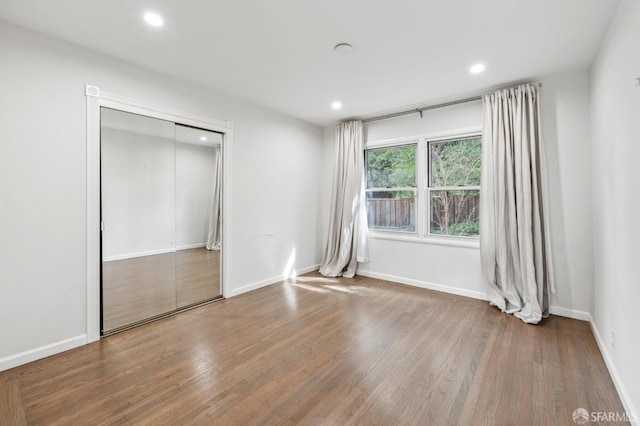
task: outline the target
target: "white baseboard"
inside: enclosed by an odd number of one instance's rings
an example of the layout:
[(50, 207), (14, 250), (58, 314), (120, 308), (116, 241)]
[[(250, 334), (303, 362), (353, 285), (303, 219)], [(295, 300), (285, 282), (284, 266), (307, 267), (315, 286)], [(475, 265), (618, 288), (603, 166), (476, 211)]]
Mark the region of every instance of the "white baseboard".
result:
[(549, 314), (570, 318), (585, 321), (589, 321), (591, 315), (587, 312), (558, 306), (551, 305), (549, 308)]
[(171, 253), (177, 251), (172, 246), (171, 248), (167, 248), (142, 252), (131, 253), (125, 254), (120, 255), (108, 256), (103, 257), (103, 261), (107, 262), (119, 260), (123, 260), (133, 258), (149, 256), (153, 255)]
[[(283, 274), (278, 276), (267, 279), (231, 290), (231, 297), (235, 296), (251, 291), (274, 284), (283, 281), (287, 278)], [(292, 276), (298, 276), (310, 272), (318, 270), (321, 264), (317, 264), (311, 266), (294, 270)]]
[(446, 285), (439, 284), (418, 280), (396, 276), (387, 274), (368, 271), (357, 270), (356, 274), (362, 276), (389, 281), (401, 284), (409, 285), (421, 288), (443, 292), (451, 294), (463, 296), (481, 300), (488, 300), (487, 294), (484, 292), (459, 288)]
[[(486, 293), (479, 291), (465, 289), (413, 279), (396, 276), (387, 274), (368, 271), (359, 271), (356, 273), (359, 275), (413, 286), (472, 298), (487, 301), (488, 298)], [(586, 321), (589, 321), (589, 314), (588, 312), (557, 306), (549, 306), (550, 314)]]
[(613, 382), (625, 410), (629, 418), (631, 424), (637, 426), (640, 424), (640, 413), (636, 411), (613, 361), (613, 359), (609, 351), (608, 347), (591, 315), (588, 313), (588, 320), (591, 326), (592, 331)]
[(85, 334), (79, 336), (56, 342), (37, 348), (33, 349), (13, 355), (8, 356), (0, 359), (0, 371), (6, 370), (40, 359), (66, 351), (83, 345), (87, 343), (87, 336)]

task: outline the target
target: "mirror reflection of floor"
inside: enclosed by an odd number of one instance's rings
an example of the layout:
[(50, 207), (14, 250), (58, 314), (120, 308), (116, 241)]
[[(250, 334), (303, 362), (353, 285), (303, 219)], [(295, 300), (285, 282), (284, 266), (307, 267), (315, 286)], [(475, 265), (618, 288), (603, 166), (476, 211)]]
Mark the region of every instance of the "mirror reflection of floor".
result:
[(103, 262), (103, 330), (108, 331), (136, 322), (172, 311), (176, 309), (214, 298), (220, 295), (220, 251), (210, 251), (205, 248), (195, 248), (169, 253), (107, 262)]
[(213, 298), (217, 296), (221, 295), (220, 278), (220, 250), (208, 250), (205, 248), (194, 248), (196, 249), (181, 250), (176, 253), (177, 277), (177, 304), (178, 308), (184, 307), (189, 305)]

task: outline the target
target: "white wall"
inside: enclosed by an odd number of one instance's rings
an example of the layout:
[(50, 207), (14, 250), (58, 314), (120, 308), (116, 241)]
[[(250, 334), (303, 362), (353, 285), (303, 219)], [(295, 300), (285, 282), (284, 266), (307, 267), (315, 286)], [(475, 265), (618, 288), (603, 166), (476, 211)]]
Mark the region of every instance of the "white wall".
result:
[(168, 127), (168, 137), (152, 136), (108, 128), (101, 128), (101, 177), (102, 197), (101, 206), (104, 229), (102, 236), (102, 257), (106, 261), (173, 251), (175, 246), (176, 218), (176, 161), (175, 142), (172, 137), (173, 124), (157, 119), (159, 125)]
[(176, 143), (176, 245), (177, 249), (189, 248), (198, 245), (206, 245), (215, 185), (215, 173), (216, 148), (186, 143)]
[[(541, 107), (544, 141), (547, 154), (550, 189), (549, 193), (550, 221), (557, 288), (557, 294), (551, 297), (552, 313), (587, 319), (591, 301), (592, 282), (590, 192), (589, 112), (588, 79), (586, 73), (542, 79)], [(370, 263), (359, 265), (359, 273), (409, 284), (437, 289), (478, 298), (486, 297), (486, 290), (481, 278), (479, 248), (391, 240), (372, 237), (370, 241)], [(482, 105), (479, 101), (434, 110), (426, 111), (422, 119), (416, 114), (393, 119), (371, 122), (365, 126), (365, 140), (369, 142), (421, 135), (430, 135), (482, 127)], [(334, 127), (326, 127), (324, 133), (324, 149), (323, 160), (328, 171), (333, 170), (334, 154)], [(329, 171), (323, 175), (323, 229), (327, 229), (332, 177)]]
[(548, 197), (550, 221), (551, 243), (553, 252), (554, 270), (557, 293), (551, 297), (552, 312), (562, 315), (573, 316), (586, 320), (590, 311), (593, 282), (591, 199), (591, 166), (589, 116), (589, 86), (587, 73), (579, 73), (542, 79), (541, 98), (541, 118), (546, 156), (549, 186)]
[[(621, 388), (628, 410), (640, 415), (640, 372), (640, 338), (638, 312), (640, 297), (640, 280), (638, 271), (640, 231), (640, 198), (637, 184), (640, 154), (640, 86), (634, 85), (640, 74), (640, 56), (637, 51), (640, 38), (640, 2), (633, 0), (621, 0), (591, 71), (591, 116), (593, 177), (592, 181), (594, 253), (594, 285), (593, 318), (611, 362), (618, 374), (618, 384)], [(612, 344), (612, 334), (615, 330), (615, 346)]]
[(0, 23), (0, 50), (3, 56), (0, 77), (0, 293), (0, 370), (81, 343), (86, 331), (86, 115), (85, 84), (92, 84), (112, 93), (217, 119), (234, 121), (233, 240), (226, 242), (225, 254), (232, 258), (228, 274), (232, 295), (281, 277), (293, 250), (296, 254), (294, 267), (298, 269), (316, 265), (320, 259), (320, 244), (317, 238), (319, 158), (321, 154), (321, 129), (295, 119), (189, 84), (8, 24)]

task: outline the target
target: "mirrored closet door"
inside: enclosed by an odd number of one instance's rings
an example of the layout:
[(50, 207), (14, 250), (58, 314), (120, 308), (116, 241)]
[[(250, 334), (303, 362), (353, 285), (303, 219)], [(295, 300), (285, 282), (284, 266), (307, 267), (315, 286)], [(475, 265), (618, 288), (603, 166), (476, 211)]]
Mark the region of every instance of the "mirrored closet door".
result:
[(162, 120), (101, 107), (101, 209), (102, 231), (102, 333), (107, 334), (195, 305), (221, 297), (221, 218), (222, 134), (188, 127)]
[(176, 125), (176, 262), (177, 308), (183, 308), (221, 295), (220, 276), (221, 226), (221, 197), (222, 159), (221, 152), (222, 134), (204, 131), (180, 125)]

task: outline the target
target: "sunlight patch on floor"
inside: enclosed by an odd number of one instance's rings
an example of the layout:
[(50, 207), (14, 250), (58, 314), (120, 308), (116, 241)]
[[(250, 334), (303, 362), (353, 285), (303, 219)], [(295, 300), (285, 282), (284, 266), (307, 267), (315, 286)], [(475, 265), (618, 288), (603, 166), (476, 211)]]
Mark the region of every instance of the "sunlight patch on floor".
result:
[(305, 284), (293, 283), (291, 285), (307, 290), (320, 293), (331, 293), (330, 291), (317, 287), (310, 286)]
[(321, 283), (337, 283), (338, 281), (339, 280), (330, 278), (322, 277), (310, 277), (300, 276), (302, 277), (296, 277), (294, 281), (314, 283), (316, 282)]
[[(368, 295), (378, 293), (382, 290), (378, 288), (372, 288), (360, 285), (348, 285), (349, 280), (345, 280), (341, 278), (332, 278), (319, 276), (301, 276), (299, 277), (293, 277), (286, 281), (294, 286), (319, 293), (336, 293), (349, 294)], [(342, 284), (346, 282), (348, 284)]]
[(286, 282), (285, 282), (284, 286), (284, 290), (285, 296), (287, 303), (291, 309), (296, 310), (297, 310), (297, 296), (296, 291), (292, 288), (290, 283)]
[(323, 285), (322, 287), (328, 288), (337, 291), (347, 293), (356, 293), (350, 288), (345, 286), (337, 285)]

